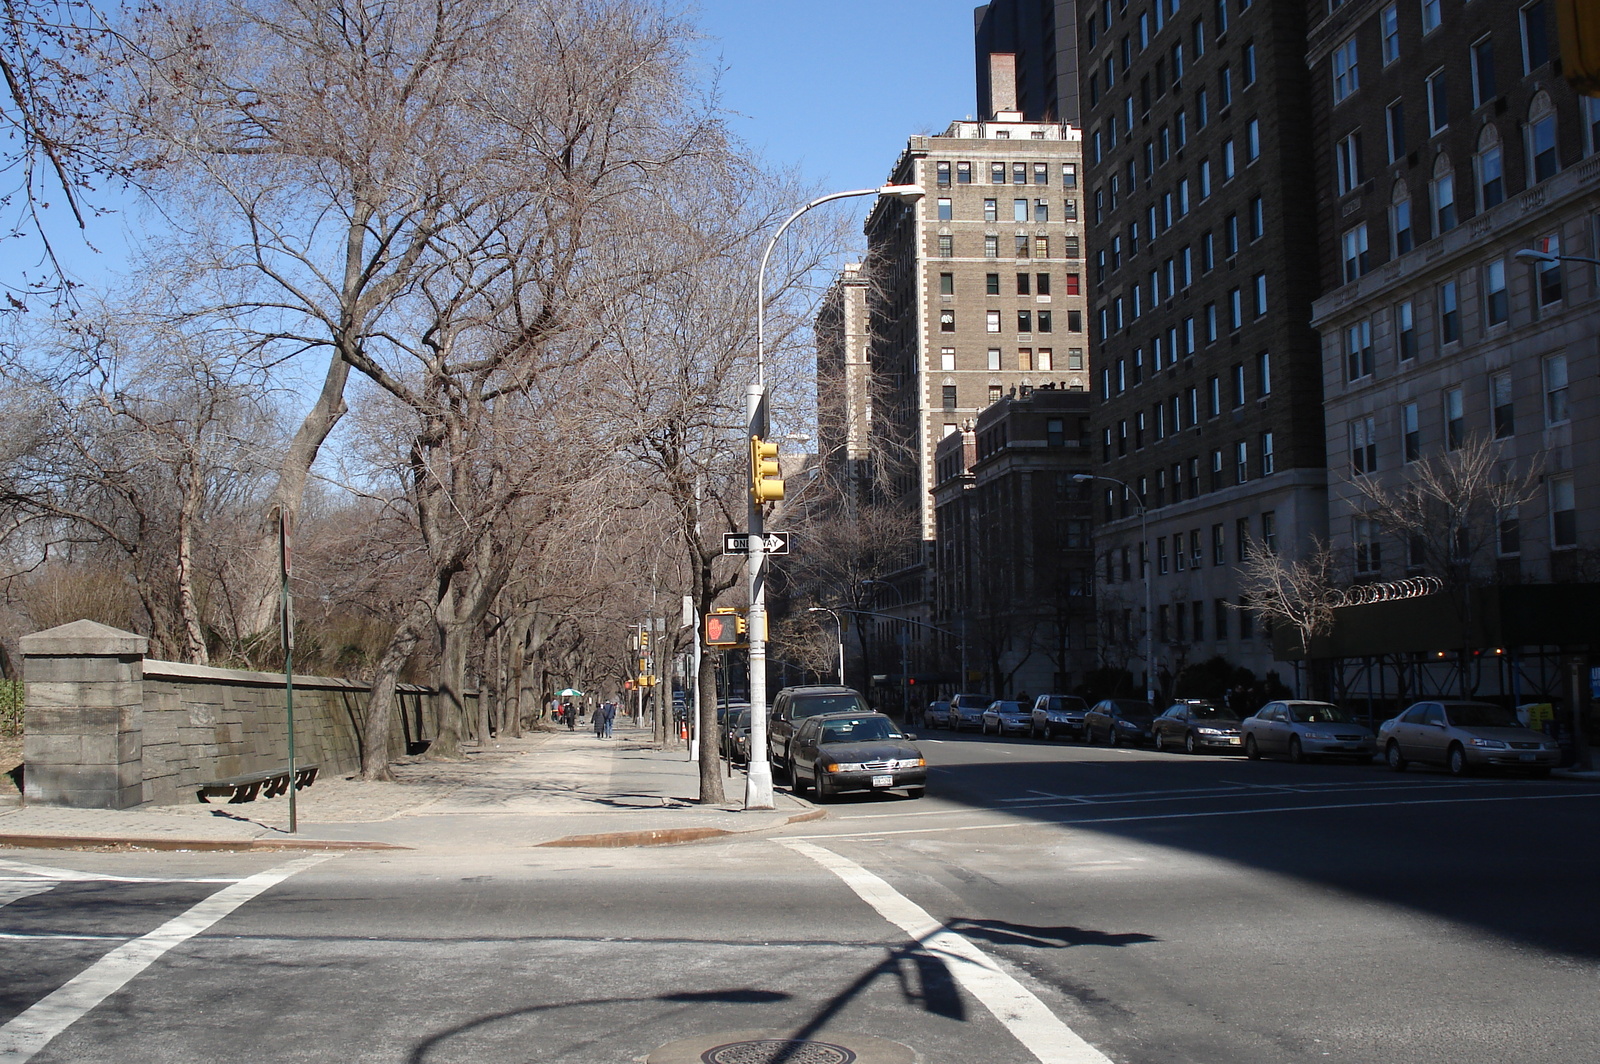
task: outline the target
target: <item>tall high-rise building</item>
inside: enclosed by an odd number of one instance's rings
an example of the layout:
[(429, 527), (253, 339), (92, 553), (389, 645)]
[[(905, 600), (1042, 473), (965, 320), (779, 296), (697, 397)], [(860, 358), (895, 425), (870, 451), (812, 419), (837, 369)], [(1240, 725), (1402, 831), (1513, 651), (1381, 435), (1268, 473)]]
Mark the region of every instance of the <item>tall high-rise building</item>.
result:
[(867, 324), (867, 284), (858, 262), (846, 265), (823, 298), (814, 327), (817, 346), (818, 457), (822, 473), (835, 493), (847, 494), (856, 502), (866, 500), (873, 476), (869, 438), (871, 414), (870, 387), (869, 332)]
[(1091, 329), (1097, 352), (1095, 426), (1100, 496), (1098, 599), (1103, 613), (1115, 614), (1120, 599), (1135, 618), (1143, 614), (1142, 566), (1148, 566), (1157, 673), (1217, 656), (1260, 673), (1274, 668), (1271, 645), (1240, 600), (1238, 567), (1251, 540), (1294, 558), (1326, 531), (1327, 482), (1321, 397), (1321, 351), (1309, 318), (1319, 284), (1303, 5), (1246, 0), (1178, 4), (1177, 0), (1117, 1), (1087, 6), (1081, 36)]
[(975, 9), (975, 63), (978, 99), (985, 118), (993, 115), (985, 107), (995, 96), (996, 87), (1004, 95), (1013, 92), (1014, 108), (1027, 121), (1052, 121), (1079, 126), (1078, 0), (994, 0)]

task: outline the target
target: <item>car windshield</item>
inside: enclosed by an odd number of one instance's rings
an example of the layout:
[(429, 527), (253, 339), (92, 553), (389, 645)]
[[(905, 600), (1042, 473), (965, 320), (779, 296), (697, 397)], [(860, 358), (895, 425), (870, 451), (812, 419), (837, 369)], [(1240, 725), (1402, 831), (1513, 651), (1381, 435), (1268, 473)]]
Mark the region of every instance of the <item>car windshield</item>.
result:
[(800, 718), (829, 713), (871, 712), (869, 708), (856, 693), (841, 693), (829, 695), (817, 695), (797, 696), (792, 700), (794, 718)]
[(1511, 712), (1500, 707), (1486, 704), (1462, 704), (1446, 706), (1450, 724), (1457, 727), (1520, 727), (1520, 723)]
[(886, 740), (901, 737), (889, 720), (881, 717), (868, 717), (859, 719), (845, 719), (823, 722), (822, 727), (821, 743), (847, 743)]
[(1296, 723), (1349, 723), (1350, 717), (1337, 707), (1329, 704), (1312, 703), (1290, 706), (1291, 718)]
[(1232, 721), (1236, 721), (1240, 719), (1234, 711), (1228, 708), (1205, 705), (1190, 706), (1190, 716), (1195, 719)]
[(1062, 698), (1054, 698), (1050, 700), (1050, 708), (1059, 711), (1081, 711), (1087, 707), (1081, 698)]
[(751, 718), (751, 711), (747, 709), (740, 712), (736, 720), (736, 728), (749, 729)]
[(995, 704), (993, 708), (996, 713), (1022, 714), (1025, 710), (1021, 703), (1017, 702), (1002, 701)]

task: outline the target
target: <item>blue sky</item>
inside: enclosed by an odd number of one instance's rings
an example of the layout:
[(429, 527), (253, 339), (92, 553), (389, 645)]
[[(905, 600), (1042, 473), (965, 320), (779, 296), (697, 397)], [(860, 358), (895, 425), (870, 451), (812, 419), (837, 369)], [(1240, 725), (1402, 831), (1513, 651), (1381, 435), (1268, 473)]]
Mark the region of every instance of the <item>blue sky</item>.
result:
[[(772, 164), (796, 167), (803, 178), (825, 192), (882, 185), (910, 134), (942, 132), (951, 121), (974, 114), (973, 0), (698, 0), (698, 22), (707, 37), (707, 57), (719, 56), (726, 69), (722, 84), (724, 107), (738, 114), (733, 128)], [(857, 210), (863, 214), (871, 202), (863, 200)]]

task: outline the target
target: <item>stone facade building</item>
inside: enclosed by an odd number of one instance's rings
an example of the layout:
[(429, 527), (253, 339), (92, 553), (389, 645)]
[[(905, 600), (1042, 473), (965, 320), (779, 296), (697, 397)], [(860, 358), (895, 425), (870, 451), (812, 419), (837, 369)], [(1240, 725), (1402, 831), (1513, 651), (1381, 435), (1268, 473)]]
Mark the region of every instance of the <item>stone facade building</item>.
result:
[(944, 438), (936, 450), (934, 624), (953, 635), (940, 637), (939, 660), (954, 666), (959, 688), (1003, 696), (1068, 691), (1096, 666), (1091, 534), (1092, 492), (1072, 477), (1090, 469), (1089, 394), (1051, 387), (1000, 401), (981, 413), (974, 424)]

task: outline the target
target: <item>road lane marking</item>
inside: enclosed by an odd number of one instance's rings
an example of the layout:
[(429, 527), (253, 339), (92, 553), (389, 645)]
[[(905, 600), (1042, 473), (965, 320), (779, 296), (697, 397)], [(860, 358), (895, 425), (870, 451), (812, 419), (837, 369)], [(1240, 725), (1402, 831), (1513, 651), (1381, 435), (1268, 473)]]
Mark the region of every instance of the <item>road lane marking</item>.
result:
[[(859, 832), (822, 833), (792, 836), (792, 840), (873, 838), (899, 835), (973, 831), (1045, 826), (1073, 827), (1146, 821), (1226, 817), (1279, 813), (1309, 813), (1333, 810), (1372, 809), (1420, 805), (1454, 805), (1488, 802), (1532, 801), (1574, 798), (1600, 798), (1600, 792), (1586, 792), (1560, 794), (1510, 795), (1470, 798), (1445, 798), (1396, 801), (1335, 803), (1174, 813), (1154, 813), (1075, 819), (1010, 818), (1008, 822)], [(1043, 805), (1036, 808), (1051, 808)]]
[(1042, 1064), (1111, 1064), (1111, 1060), (1073, 1031), (1040, 1000), (967, 938), (949, 929), (878, 876), (835, 852), (810, 843), (793, 840), (779, 840), (781, 844), (807, 857), (832, 872), (884, 918), (901, 929), (928, 952), (943, 958), (958, 981)]
[[(205, 883), (228, 884), (239, 882), (239, 877), (158, 877), (127, 876), (98, 873), (41, 865), (10, 859), (0, 859), (0, 869), (59, 882), (109, 882), (132, 883)], [(6, 875), (5, 879), (14, 878)]]
[(326, 854), (305, 857), (231, 883), (151, 932), (123, 944), (0, 1027), (0, 1064), (25, 1064), (60, 1033), (155, 962), (168, 951), (203, 932), (258, 895), (303, 870), (335, 856)]

